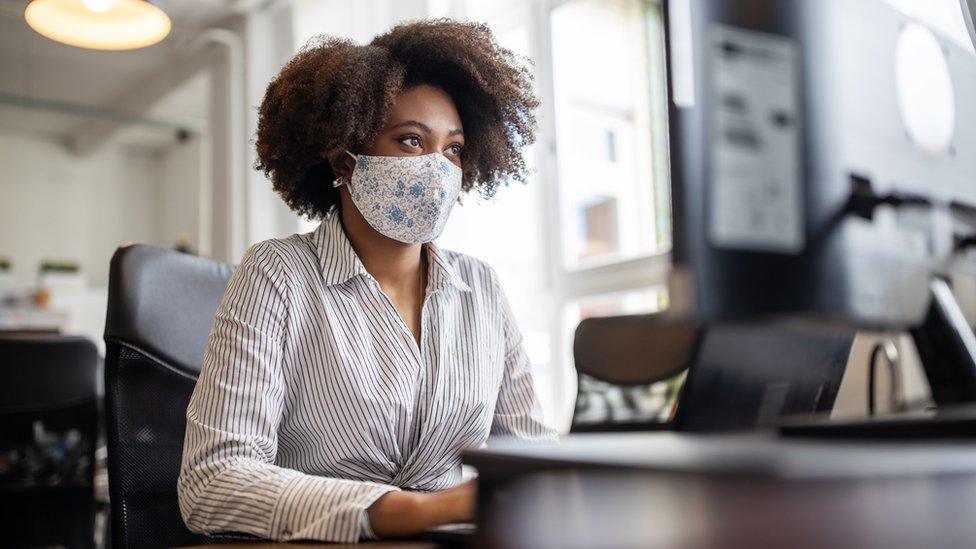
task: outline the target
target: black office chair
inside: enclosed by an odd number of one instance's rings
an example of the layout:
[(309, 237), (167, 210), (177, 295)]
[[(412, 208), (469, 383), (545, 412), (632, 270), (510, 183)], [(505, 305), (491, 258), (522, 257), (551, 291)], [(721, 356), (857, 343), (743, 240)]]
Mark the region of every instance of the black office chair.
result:
[(641, 431), (671, 429), (670, 412), (676, 391), (681, 389), (680, 374), (688, 368), (700, 339), (701, 330), (696, 323), (671, 321), (661, 314), (587, 318), (576, 329), (574, 343), (574, 361), (577, 372), (577, 396), (570, 432)]
[(195, 535), (186, 529), (178, 508), (177, 485), (185, 428), (185, 412), (199, 371), (216, 310), (233, 270), (233, 266), (177, 252), (141, 245), (119, 248), (111, 260), (108, 307), (105, 331), (106, 353), (105, 379), (109, 477), (112, 517), (112, 541), (116, 548), (174, 546), (205, 543), (213, 539)]
[(574, 343), (574, 356), (579, 378), (579, 389), (570, 432), (671, 430), (690, 432), (718, 432), (774, 428), (786, 418), (830, 412), (844, 373), (855, 332), (842, 330), (819, 330), (814, 327), (751, 323), (704, 325), (659, 314), (584, 319), (577, 328)]
[(38, 336), (24, 339), (0, 339), (0, 467), (0, 529), (3, 545), (11, 547), (40, 546), (93, 547), (95, 507), (93, 485), (95, 450), (98, 431), (97, 372), (99, 359), (97, 349), (91, 341), (80, 337)]

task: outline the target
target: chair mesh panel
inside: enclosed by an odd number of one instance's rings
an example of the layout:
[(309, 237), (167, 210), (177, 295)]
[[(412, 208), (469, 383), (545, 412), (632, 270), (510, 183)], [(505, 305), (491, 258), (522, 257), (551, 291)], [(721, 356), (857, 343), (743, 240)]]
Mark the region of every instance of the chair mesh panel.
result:
[(115, 541), (118, 547), (157, 547), (207, 543), (210, 539), (190, 533), (185, 526), (178, 509), (176, 484), (181, 461), (186, 409), (195, 381), (170, 370), (151, 358), (116, 343), (108, 343), (106, 388), (111, 425), (115, 425), (110, 434), (111, 497), (112, 501)]

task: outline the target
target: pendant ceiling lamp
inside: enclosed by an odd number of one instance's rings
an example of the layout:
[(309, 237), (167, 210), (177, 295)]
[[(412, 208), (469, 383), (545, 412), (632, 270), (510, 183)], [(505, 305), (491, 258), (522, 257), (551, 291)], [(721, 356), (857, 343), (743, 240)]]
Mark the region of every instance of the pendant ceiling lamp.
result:
[(166, 13), (152, 2), (147, 0), (32, 0), (25, 10), (25, 19), (29, 26), (42, 35), (53, 40), (77, 47), (102, 50), (127, 50), (145, 47), (159, 42), (169, 34), (172, 25)]

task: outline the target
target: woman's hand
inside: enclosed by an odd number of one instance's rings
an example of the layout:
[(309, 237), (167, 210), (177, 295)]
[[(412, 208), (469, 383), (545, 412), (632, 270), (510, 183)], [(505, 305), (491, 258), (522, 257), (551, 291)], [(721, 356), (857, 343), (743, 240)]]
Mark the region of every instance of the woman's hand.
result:
[(443, 524), (473, 521), (475, 513), (476, 483), (472, 480), (447, 490), (430, 493), (423, 493), (403, 491), (387, 493), (371, 505), (367, 511), (373, 533), (380, 537), (412, 535), (421, 533), (428, 528)]

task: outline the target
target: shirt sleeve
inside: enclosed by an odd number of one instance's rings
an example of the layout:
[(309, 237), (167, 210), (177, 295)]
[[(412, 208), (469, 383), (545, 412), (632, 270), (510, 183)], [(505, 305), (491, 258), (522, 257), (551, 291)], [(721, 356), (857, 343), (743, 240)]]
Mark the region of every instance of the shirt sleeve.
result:
[(378, 539), (372, 529), (370, 520), (367, 512), (365, 509), (361, 512), (359, 521), (360, 539), (365, 540), (374, 540)]
[(188, 407), (183, 457), (178, 485), (180, 510), (189, 530), (202, 534), (243, 533), (280, 541), (304, 539), (339, 542), (356, 542), (364, 533), (361, 521), (368, 507), (381, 496), (398, 488), (388, 485), (316, 476), (274, 465), (277, 451), (277, 433), (284, 406), (283, 345), (286, 335), (288, 288), (286, 272), (274, 246), (263, 242), (249, 249), (232, 278), (216, 314), (200, 374)]
[(514, 437), (527, 440), (555, 440), (558, 432), (545, 422), (541, 406), (536, 393), (529, 358), (525, 350), (522, 335), (518, 327), (506, 296), (492, 273), (499, 301), (499, 309), (502, 319), (505, 344), (504, 372), (497, 400), (490, 436)]

